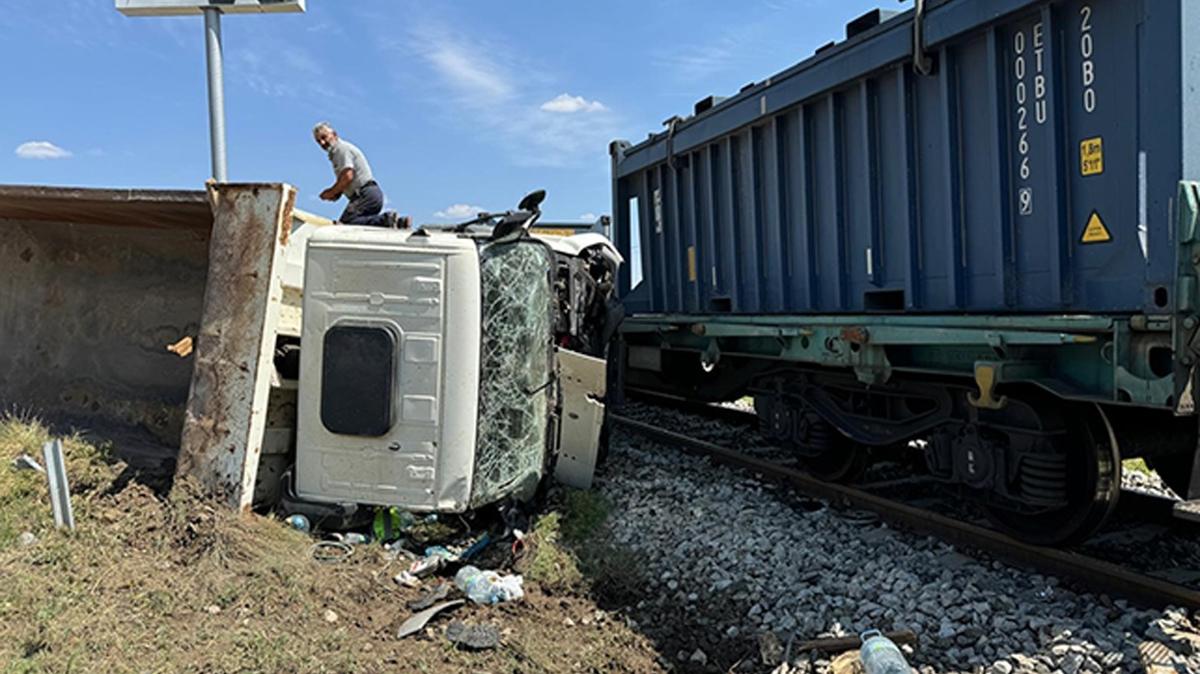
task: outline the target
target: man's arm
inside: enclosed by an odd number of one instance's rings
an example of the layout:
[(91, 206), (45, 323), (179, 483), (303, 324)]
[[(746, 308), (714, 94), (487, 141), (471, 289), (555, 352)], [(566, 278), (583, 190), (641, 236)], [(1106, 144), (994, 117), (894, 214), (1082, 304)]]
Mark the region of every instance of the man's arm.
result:
[(355, 173), (353, 168), (348, 167), (342, 170), (338, 175), (337, 180), (334, 185), (326, 189), (320, 194), (320, 198), (327, 201), (336, 201), (354, 180)]

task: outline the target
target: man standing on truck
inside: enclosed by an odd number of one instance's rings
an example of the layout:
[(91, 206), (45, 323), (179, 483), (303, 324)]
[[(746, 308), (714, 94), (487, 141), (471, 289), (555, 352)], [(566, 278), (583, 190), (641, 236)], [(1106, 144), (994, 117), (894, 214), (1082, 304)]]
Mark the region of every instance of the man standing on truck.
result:
[[(374, 178), (369, 164), (364, 154), (358, 147), (346, 140), (340, 139), (335, 129), (327, 122), (321, 122), (313, 127), (314, 140), (327, 152), (334, 169), (335, 183), (321, 192), (320, 198), (327, 201), (335, 201), (344, 194), (349, 202), (338, 220), (341, 224), (374, 226), (396, 228), (401, 227), (402, 219), (395, 211), (383, 212), (384, 194)], [(407, 226), (406, 218), (403, 225)]]

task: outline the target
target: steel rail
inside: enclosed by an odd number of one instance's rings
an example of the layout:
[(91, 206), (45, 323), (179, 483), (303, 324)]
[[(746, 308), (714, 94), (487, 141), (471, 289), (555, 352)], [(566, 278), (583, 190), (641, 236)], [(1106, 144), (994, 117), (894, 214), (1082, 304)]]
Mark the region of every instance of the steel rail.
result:
[(953, 544), (983, 551), (999, 559), (1074, 580), (1097, 591), (1154, 607), (1177, 606), (1200, 609), (1200, 592), (1128, 570), (1116, 565), (1073, 552), (1027, 544), (995, 531), (914, 507), (843, 485), (823, 482), (797, 470), (653, 425), (615, 414), (609, 414), (609, 422), (652, 439), (677, 445), (690, 453), (707, 456), (723, 464), (760, 473), (767, 479), (788, 485), (811, 497), (872, 511), (891, 524), (928, 534)]

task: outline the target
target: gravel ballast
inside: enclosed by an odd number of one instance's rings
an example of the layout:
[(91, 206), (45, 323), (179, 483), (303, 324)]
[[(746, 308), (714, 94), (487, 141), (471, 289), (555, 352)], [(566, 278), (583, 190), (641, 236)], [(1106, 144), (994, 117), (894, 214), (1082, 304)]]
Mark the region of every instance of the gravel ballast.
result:
[[(1075, 591), (1055, 579), (989, 560), (972, 558), (937, 540), (892, 529), (866, 518), (840, 513), (787, 489), (623, 431), (613, 433), (611, 454), (596, 486), (612, 505), (608, 533), (614, 543), (633, 552), (646, 585), (631, 616), (660, 647), (674, 649), (679, 669), (691, 671), (769, 671), (773, 665), (759, 659), (759, 641), (771, 631), (783, 642), (855, 634), (870, 628), (916, 630), (921, 640), (910, 661), (920, 672), (1124, 672), (1141, 670), (1137, 646), (1146, 639), (1165, 643), (1178, 670), (1200, 672), (1200, 638), (1186, 610), (1143, 610), (1124, 601)], [(801, 660), (798, 671), (828, 671), (829, 660)]]

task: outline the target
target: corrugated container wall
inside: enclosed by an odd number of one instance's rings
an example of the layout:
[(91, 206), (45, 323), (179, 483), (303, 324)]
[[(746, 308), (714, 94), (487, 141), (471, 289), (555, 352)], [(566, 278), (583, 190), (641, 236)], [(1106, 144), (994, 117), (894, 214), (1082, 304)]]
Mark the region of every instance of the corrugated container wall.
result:
[(1166, 312), (1173, 303), (1175, 256), (1172, 203), (1180, 178), (1200, 178), (1197, 168), (1200, 3), (1193, 0), (949, 0), (931, 3), (922, 22), (933, 71), (920, 75), (913, 66), (913, 11), (884, 22), (635, 146), (613, 143), (615, 235), (624, 254), (639, 250), (643, 284), (630, 295), (630, 264), (622, 268), (622, 287), (632, 311), (704, 313), (839, 313), (872, 311), (1089, 313)]

